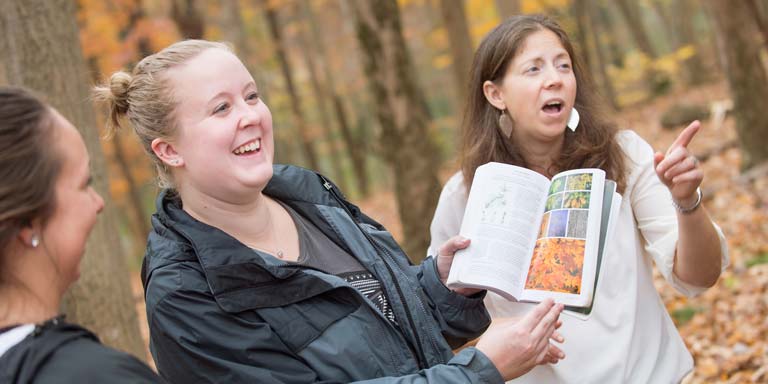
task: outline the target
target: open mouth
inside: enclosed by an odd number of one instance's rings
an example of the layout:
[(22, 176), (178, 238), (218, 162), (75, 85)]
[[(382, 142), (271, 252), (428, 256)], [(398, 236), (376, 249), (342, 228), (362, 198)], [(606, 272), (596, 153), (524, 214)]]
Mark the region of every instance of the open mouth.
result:
[(248, 142), (240, 146), (231, 152), (234, 154), (240, 156), (259, 152), (261, 145), (261, 140), (260, 138)]
[(547, 102), (542, 108), (542, 110), (546, 113), (551, 114), (555, 114), (561, 112), (564, 107), (564, 103), (562, 101), (554, 100), (553, 101)]

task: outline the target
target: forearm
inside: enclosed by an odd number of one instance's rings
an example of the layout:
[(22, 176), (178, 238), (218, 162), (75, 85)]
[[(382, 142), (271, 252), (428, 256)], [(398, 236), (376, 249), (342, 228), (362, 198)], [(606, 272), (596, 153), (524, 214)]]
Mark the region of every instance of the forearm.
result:
[(421, 264), (422, 271), (419, 276), (419, 282), (435, 310), (435, 316), (439, 323), (441, 331), (451, 346), (456, 347), (462, 345), (468, 341), (481, 335), (490, 324), (490, 317), (483, 302), (485, 291), (469, 297), (464, 296), (452, 291), (443, 285), (439, 277), (434, 258), (429, 258)]
[(715, 284), (721, 273), (722, 259), (720, 239), (710, 218), (705, 208), (701, 206), (694, 211), (687, 213), (677, 212), (679, 234), (673, 271), (678, 278), (688, 284), (701, 287), (709, 287)]

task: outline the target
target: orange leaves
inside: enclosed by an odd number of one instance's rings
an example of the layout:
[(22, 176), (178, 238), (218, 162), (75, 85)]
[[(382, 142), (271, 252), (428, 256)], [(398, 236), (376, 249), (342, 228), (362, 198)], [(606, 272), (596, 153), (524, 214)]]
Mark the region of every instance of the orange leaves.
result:
[(175, 25), (165, 17), (148, 17), (140, 6), (140, 2), (133, 0), (113, 0), (108, 2), (91, 0), (79, 0), (78, 21), (80, 28), (80, 41), (86, 59), (95, 63), (100, 74), (108, 74), (123, 68), (129, 63), (138, 61), (142, 55), (138, 50), (140, 40), (144, 39), (149, 45), (148, 49), (153, 52), (165, 47), (179, 38)]
[(532, 289), (576, 294), (580, 292), (581, 281), (585, 247), (585, 240), (563, 238), (538, 239), (529, 269), (525, 289)]

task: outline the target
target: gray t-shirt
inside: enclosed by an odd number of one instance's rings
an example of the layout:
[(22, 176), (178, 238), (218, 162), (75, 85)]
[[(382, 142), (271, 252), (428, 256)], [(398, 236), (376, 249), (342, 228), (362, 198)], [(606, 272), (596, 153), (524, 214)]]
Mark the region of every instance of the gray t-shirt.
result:
[(296, 264), (309, 266), (337, 276), (345, 280), (367, 298), (372, 301), (377, 308), (390, 322), (397, 324), (396, 320), (380, 281), (371, 273), (363, 267), (355, 257), (347, 252), (326, 236), (313, 224), (285, 204), (282, 205), (288, 211), (296, 226), (300, 245), (299, 257)]

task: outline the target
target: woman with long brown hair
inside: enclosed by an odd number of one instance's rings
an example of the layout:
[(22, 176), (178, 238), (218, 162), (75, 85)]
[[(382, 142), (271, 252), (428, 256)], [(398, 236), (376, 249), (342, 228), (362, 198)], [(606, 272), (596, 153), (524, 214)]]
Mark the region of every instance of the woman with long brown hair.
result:
[[(590, 317), (585, 320), (563, 315), (562, 332), (568, 341), (562, 349), (569, 358), (556, 365), (539, 366), (517, 380), (521, 382), (649, 383), (678, 382), (692, 369), (692, 360), (653, 286), (652, 260), (670, 284), (683, 294), (694, 295), (715, 284), (728, 259), (724, 237), (701, 204), (700, 185), (704, 176), (696, 159), (686, 148), (700, 127), (697, 121), (686, 128), (666, 153), (655, 153), (643, 139), (631, 131), (620, 131), (600, 112), (600, 105), (588, 76), (575, 54), (569, 38), (559, 25), (545, 16), (514, 16), (499, 25), (485, 37), (475, 54), (468, 100), (462, 127), (461, 168), (444, 186), (431, 227), (432, 241), (429, 254), (435, 254), (437, 245), (459, 233), (469, 191), (476, 169), (487, 162), (500, 162), (525, 167), (550, 178), (558, 172), (580, 168), (598, 168), (604, 170), (607, 178), (615, 180), (623, 199), (613, 235), (608, 241)], [(485, 300), (492, 317), (521, 316), (530, 310), (531, 304), (508, 301), (490, 292)]]

